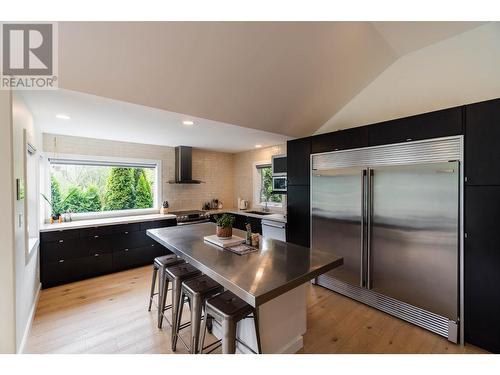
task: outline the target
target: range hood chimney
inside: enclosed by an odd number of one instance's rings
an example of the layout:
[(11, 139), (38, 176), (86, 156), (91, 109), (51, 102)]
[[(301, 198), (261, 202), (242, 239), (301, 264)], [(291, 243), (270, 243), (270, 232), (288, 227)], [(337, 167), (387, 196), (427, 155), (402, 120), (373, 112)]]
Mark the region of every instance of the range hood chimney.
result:
[(199, 184), (203, 181), (192, 179), (192, 147), (184, 146), (175, 147), (175, 181), (169, 181), (169, 183), (182, 184)]

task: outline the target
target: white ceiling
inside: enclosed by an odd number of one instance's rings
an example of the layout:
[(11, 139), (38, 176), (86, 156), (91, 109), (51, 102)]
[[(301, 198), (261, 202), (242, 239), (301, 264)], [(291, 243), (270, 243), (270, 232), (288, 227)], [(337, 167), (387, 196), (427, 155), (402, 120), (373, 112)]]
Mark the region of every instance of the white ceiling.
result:
[[(185, 145), (205, 149), (227, 152), (238, 152), (253, 149), (257, 143), (264, 147), (284, 143), (289, 137), (267, 132), (199, 118), (181, 114), (72, 91), (62, 89), (55, 91), (19, 91), (18, 93), (23, 99), (43, 132), (57, 134), (139, 143), (169, 146)], [(70, 121), (56, 118), (57, 114), (70, 115)], [(191, 126), (182, 125), (182, 120), (192, 120), (195, 124)]]
[(436, 21), (408, 22), (397, 22), (373, 22), (374, 26), (399, 57), (408, 53), (425, 47), (469, 30), (486, 23), (482, 22), (440, 22)]
[(491, 22), (404, 55), (383, 72), (319, 129), (316, 134), (375, 123), (388, 120), (500, 97), (500, 22)]
[[(361, 124), (337, 121), (363, 92), (405, 57), (417, 51), (482, 25), (478, 22), (61, 22), (59, 26), (59, 87), (63, 89), (56, 92), (26, 92), (22, 93), (45, 132), (132, 142), (173, 146), (184, 145), (231, 152), (252, 149), (256, 143), (266, 146), (284, 142), (290, 137), (297, 137)], [(194, 118), (198, 125), (188, 129), (179, 123), (187, 117)], [(55, 119), (55, 113), (67, 113), (73, 118), (69, 121)], [(365, 106), (356, 108), (357, 113), (364, 113)], [(441, 51), (437, 49), (432, 56), (439, 58)], [(398, 82), (385, 82), (389, 88)], [(374, 95), (383, 101), (386, 95)]]
[(303, 136), (311, 133), (327, 120), (354, 95), (398, 57), (371, 22), (100, 22), (61, 22), (59, 26), (59, 87), (157, 108), (292, 136)]
[(59, 26), (59, 83), (60, 87), (156, 108), (296, 137), (313, 133), (402, 55), (470, 29), (481, 24), (472, 22), (61, 22)]

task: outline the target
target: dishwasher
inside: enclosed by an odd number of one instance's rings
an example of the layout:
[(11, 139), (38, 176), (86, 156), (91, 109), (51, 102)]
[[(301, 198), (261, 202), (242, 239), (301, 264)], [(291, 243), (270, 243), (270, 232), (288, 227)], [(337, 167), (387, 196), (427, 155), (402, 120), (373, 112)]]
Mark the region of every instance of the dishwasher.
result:
[(286, 224), (282, 222), (278, 221), (267, 220), (263, 219), (261, 223), (262, 225), (262, 236), (279, 240), (286, 242)]

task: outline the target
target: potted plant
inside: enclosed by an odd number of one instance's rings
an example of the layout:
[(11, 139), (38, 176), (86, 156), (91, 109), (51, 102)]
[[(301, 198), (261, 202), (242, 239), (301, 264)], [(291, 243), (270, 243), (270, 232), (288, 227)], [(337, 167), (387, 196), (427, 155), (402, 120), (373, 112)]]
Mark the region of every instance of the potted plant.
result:
[[(62, 219), (61, 215), (63, 214), (63, 208), (65, 205), (68, 199), (75, 194), (77, 190), (73, 190), (67, 195), (65, 199), (61, 201), (57, 204), (53, 201), (49, 200), (45, 194), (41, 193), (40, 193), (44, 199), (50, 206), (52, 210), (51, 218), (54, 222), (59, 221), (63, 220)], [(68, 213), (71, 214), (70, 210)]]
[(45, 195), (46, 194), (41, 193), (42, 196), (46, 202), (50, 205), (52, 213), (51, 216), (51, 218), (54, 222), (59, 220), (60, 214), (61, 216), (61, 212), (55, 208), (53, 204)]
[(217, 224), (216, 233), (219, 238), (231, 238), (232, 236), (232, 227), (235, 220), (235, 217), (227, 214), (223, 214), (221, 217), (215, 216), (216, 224)]

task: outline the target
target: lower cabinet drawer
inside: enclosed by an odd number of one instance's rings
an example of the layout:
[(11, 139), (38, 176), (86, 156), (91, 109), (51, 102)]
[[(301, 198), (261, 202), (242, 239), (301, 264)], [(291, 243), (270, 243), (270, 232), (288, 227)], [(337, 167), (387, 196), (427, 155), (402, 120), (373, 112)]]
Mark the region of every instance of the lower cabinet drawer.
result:
[(95, 253), (88, 258), (88, 277), (100, 275), (110, 273), (113, 271), (113, 258), (111, 253)]
[(86, 278), (89, 274), (89, 257), (84, 258), (70, 259), (60, 259), (54, 262), (49, 262), (41, 265), (41, 277), (42, 287), (46, 288), (79, 280)]
[(64, 260), (75, 259), (86, 257), (88, 253), (87, 249), (82, 246), (79, 239), (61, 239), (57, 241), (49, 242), (42, 241), (41, 245), (40, 254), (41, 263), (55, 262), (64, 259)]
[(120, 270), (152, 264), (155, 257), (161, 256), (170, 253), (167, 249), (159, 244), (153, 244), (148, 246), (137, 248), (120, 250), (113, 253), (113, 268), (116, 270)]
[(111, 237), (112, 247), (114, 251), (119, 250), (135, 248), (141, 247), (147, 245), (151, 239), (147, 237), (145, 231), (138, 231), (136, 232), (131, 232), (123, 233), (119, 235), (115, 235)]
[(119, 251), (113, 252), (113, 265), (114, 269), (119, 270), (136, 267), (146, 264), (150, 256), (149, 255), (150, 249), (146, 247), (147, 248), (142, 248), (126, 249)]

